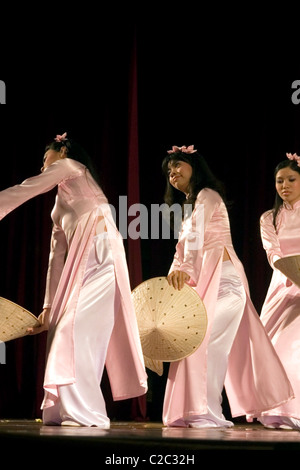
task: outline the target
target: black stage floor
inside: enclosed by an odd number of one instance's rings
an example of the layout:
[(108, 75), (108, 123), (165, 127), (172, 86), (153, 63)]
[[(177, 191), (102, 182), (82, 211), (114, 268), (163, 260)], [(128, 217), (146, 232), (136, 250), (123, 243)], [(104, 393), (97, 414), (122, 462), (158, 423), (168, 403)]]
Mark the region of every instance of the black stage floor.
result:
[(16, 463), (34, 460), (39, 455), (44, 461), (50, 463), (72, 463), (78, 459), (82, 464), (83, 459), (96, 459), (101, 468), (109, 468), (113, 465), (126, 465), (130, 468), (161, 468), (162, 463), (169, 467), (176, 465), (187, 465), (191, 467), (201, 463), (205, 451), (209, 451), (216, 457), (218, 452), (235, 451), (235, 463), (240, 452), (252, 451), (288, 451), (293, 453), (300, 450), (300, 432), (292, 430), (275, 430), (267, 429), (258, 423), (236, 424), (233, 428), (223, 429), (166, 428), (161, 423), (145, 422), (112, 422), (110, 430), (104, 430), (94, 427), (73, 427), (45, 426), (38, 420), (34, 421), (20, 420), (0, 420), (0, 440), (2, 455), (9, 449), (11, 459)]

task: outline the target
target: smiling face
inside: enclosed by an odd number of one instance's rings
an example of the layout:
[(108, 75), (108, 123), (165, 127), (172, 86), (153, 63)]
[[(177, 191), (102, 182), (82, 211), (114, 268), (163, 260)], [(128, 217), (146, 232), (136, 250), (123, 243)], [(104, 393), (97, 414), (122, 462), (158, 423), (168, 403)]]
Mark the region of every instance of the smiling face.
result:
[(180, 160), (176, 161), (171, 160), (168, 165), (168, 169), (169, 181), (172, 186), (182, 192), (188, 195), (189, 191), (189, 185), (192, 174), (192, 166), (188, 163)]
[(292, 206), (298, 201), (300, 200), (300, 174), (296, 171), (292, 170), (290, 167), (286, 167), (279, 170), (276, 175), (275, 182), (276, 190), (278, 194), (284, 202), (286, 202)]

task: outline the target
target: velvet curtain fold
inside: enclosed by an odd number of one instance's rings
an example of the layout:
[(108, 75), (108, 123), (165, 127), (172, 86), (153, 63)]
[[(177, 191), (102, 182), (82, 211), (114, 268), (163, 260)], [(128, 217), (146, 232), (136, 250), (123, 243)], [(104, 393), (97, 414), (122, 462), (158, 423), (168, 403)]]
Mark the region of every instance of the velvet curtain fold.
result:
[[(137, 65), (137, 56), (136, 37), (134, 36), (129, 75), (129, 93), (128, 128), (128, 171), (127, 175), (128, 193), (128, 207), (140, 203), (139, 158), (138, 125), (138, 88)], [(128, 235), (128, 255), (127, 253), (130, 279), (132, 288), (134, 288), (143, 281), (142, 273), (141, 241), (139, 237), (135, 239)], [(133, 419), (145, 419), (147, 415), (146, 395), (136, 398), (132, 400), (131, 412)], [(130, 223), (130, 216), (127, 221)]]

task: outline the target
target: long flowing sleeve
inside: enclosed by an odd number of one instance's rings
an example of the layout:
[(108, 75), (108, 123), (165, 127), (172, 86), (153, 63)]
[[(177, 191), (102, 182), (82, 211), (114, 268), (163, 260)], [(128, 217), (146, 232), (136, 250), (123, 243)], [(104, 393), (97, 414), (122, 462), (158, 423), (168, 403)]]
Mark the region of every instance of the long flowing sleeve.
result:
[(61, 228), (56, 225), (53, 226), (51, 238), (49, 259), (46, 283), (45, 295), (43, 308), (51, 308), (53, 299), (55, 295), (57, 288), (63, 269), (65, 261), (65, 257), (67, 252), (67, 242), (65, 234)]
[(38, 195), (49, 191), (66, 178), (78, 173), (78, 168), (74, 167), (72, 159), (66, 158), (56, 162), (51, 165), (42, 173), (24, 180), (21, 184), (16, 185), (0, 191), (0, 220), (4, 218), (9, 213), (30, 199)]
[[(0, 220), (16, 208), (36, 196), (49, 191), (61, 183), (69, 178), (73, 178), (82, 172), (77, 162), (68, 158), (56, 162), (51, 165), (42, 173), (24, 180), (21, 184), (15, 185), (0, 192)], [(57, 288), (64, 265), (67, 248), (67, 242), (65, 232), (56, 224), (54, 224), (51, 237), (51, 241), (44, 302), (44, 308), (51, 307), (52, 302)]]
[(268, 260), (270, 265), (274, 270), (274, 262), (283, 256), (280, 245), (280, 243), (273, 224), (273, 216), (272, 211), (268, 211), (261, 215), (260, 222), (260, 227), (261, 237), (264, 250), (265, 249)]
[(197, 197), (192, 215), (183, 222), (182, 229), (179, 240), (170, 270), (170, 272), (175, 269), (186, 272), (191, 277), (189, 284), (192, 285), (196, 285), (198, 280), (201, 268), (203, 255), (204, 235), (216, 208), (220, 203), (220, 197), (216, 192), (205, 189), (200, 191)]

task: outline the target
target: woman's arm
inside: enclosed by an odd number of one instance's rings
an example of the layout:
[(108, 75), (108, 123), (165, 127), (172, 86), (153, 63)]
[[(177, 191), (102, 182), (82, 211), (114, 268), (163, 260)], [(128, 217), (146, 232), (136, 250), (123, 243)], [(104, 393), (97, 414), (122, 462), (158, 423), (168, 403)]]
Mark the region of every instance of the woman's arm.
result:
[(204, 234), (216, 208), (221, 202), (220, 196), (213, 190), (205, 189), (199, 192), (191, 217), (185, 221), (183, 228), (184, 238), (184, 245), (183, 247), (180, 240), (176, 247), (176, 252), (167, 278), (169, 283), (174, 286), (183, 286), (184, 282), (188, 282), (190, 285), (195, 286), (199, 277), (201, 268), (203, 253)]
[(274, 227), (273, 222), (273, 216), (272, 211), (268, 211), (261, 216), (260, 221), (260, 230), (263, 247), (266, 251), (266, 254), (270, 265), (274, 270), (274, 262), (283, 256), (281, 250), (279, 240)]
[(67, 242), (65, 234), (61, 228), (55, 225), (52, 230), (49, 258), (47, 274), (46, 281), (45, 296), (44, 301), (43, 308), (51, 308), (52, 302), (55, 295), (65, 262), (67, 251)]
[(49, 322), (50, 308), (45, 308), (41, 313), (38, 318), (39, 322), (40, 322), (40, 326), (27, 328), (27, 331), (29, 335), (32, 335), (40, 333), (44, 331), (48, 330), (49, 326)]
[(9, 213), (22, 204), (32, 198), (38, 195), (49, 191), (62, 181), (78, 173), (81, 171), (76, 162), (68, 158), (66, 158), (56, 162), (51, 165), (42, 173), (24, 180), (21, 184), (16, 185), (0, 191), (0, 220), (4, 218)]

